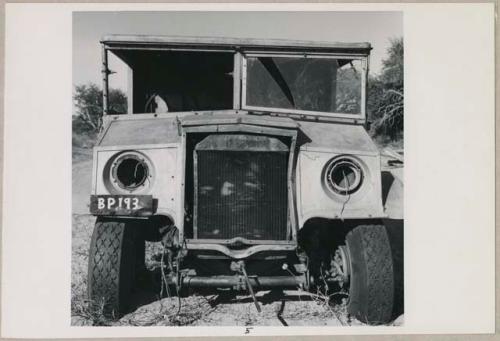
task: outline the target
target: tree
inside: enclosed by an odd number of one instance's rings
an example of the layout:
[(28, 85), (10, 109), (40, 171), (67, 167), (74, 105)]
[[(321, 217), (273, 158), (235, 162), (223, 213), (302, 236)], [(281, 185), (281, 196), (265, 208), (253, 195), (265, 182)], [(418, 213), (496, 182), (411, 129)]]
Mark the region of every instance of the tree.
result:
[[(102, 125), (103, 103), (103, 97), (102, 90), (96, 85), (91, 83), (87, 85), (79, 85), (75, 87), (74, 102), (76, 110), (73, 120), (73, 129), (77, 131), (88, 133), (96, 133), (100, 131)], [(120, 89), (110, 89), (108, 94), (109, 98), (108, 102), (109, 106), (108, 111), (115, 114), (127, 113), (127, 97)]]
[(390, 40), (391, 44), (387, 51), (387, 58), (382, 61), (382, 72), (380, 76), (381, 80), (387, 87), (403, 89), (404, 69), (404, 47), (402, 38), (399, 38)]
[(404, 125), (404, 47), (402, 38), (391, 39), (389, 48), (387, 50), (387, 58), (382, 61), (382, 65), (381, 75), (370, 78), (368, 93), (368, 109), (373, 120), (372, 127), (372, 134), (376, 136), (384, 136), (394, 140), (402, 138)]

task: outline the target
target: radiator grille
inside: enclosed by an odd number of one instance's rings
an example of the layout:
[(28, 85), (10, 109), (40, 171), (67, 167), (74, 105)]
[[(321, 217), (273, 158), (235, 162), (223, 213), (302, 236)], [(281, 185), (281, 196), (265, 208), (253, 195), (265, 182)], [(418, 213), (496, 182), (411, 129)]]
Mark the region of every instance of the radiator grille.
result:
[(236, 237), (241, 237), (252, 240), (285, 240), (287, 236), (287, 169), (288, 152), (280, 151), (253, 151), (197, 150), (195, 157), (195, 195), (197, 199), (195, 210), (195, 229), (197, 233), (197, 238), (206, 239), (228, 239)]

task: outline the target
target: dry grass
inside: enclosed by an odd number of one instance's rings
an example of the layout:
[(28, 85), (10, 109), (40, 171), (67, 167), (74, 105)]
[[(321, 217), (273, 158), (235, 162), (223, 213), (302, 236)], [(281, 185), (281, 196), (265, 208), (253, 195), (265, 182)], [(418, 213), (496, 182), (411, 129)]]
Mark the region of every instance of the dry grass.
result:
[(72, 246), (72, 266), (71, 303), (72, 325), (109, 325), (110, 321), (104, 317), (102, 308), (104, 302), (90, 302), (87, 298), (87, 272), (89, 245), (95, 218), (89, 215), (73, 215)]

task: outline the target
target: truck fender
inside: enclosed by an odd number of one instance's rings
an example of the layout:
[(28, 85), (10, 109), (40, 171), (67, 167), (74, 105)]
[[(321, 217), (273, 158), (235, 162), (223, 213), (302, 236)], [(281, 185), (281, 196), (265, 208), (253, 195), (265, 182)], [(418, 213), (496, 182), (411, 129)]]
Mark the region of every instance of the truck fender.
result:
[(390, 169), (382, 172), (382, 191), (383, 199), (384, 211), (389, 219), (404, 219), (404, 193), (403, 172), (403, 168), (397, 168), (395, 169)]

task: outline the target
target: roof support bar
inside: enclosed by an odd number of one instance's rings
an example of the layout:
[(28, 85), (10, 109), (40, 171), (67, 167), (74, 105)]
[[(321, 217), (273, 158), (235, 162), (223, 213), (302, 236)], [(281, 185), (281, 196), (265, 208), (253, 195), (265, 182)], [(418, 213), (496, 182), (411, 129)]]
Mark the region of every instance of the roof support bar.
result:
[(108, 73), (109, 75), (108, 68), (108, 56), (106, 47), (102, 43), (101, 47), (102, 53), (102, 64), (101, 71), (102, 77), (103, 109), (103, 115), (108, 115)]

